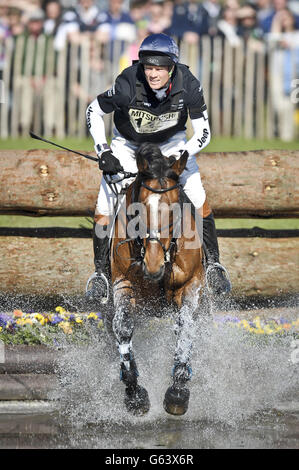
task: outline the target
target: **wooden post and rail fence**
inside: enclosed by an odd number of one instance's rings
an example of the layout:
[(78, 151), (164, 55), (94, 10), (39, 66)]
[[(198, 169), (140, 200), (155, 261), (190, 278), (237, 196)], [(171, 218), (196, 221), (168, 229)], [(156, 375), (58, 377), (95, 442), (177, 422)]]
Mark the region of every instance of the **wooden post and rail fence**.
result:
[[(264, 150), (251, 152), (201, 153), (198, 162), (207, 197), (216, 217), (299, 217), (298, 167), (299, 151)], [(12, 214), (38, 216), (93, 216), (101, 175), (95, 163), (65, 151), (47, 150), (0, 150), (0, 214)], [(91, 230), (53, 229), (17, 229), (1, 227), (0, 232), (0, 291), (8, 293), (37, 294), (47, 295), (58, 294), (83, 294), (86, 280), (93, 270), (93, 255)], [(231, 230), (229, 234), (219, 230), (219, 242), (222, 262), (230, 272), (234, 296), (272, 296), (299, 293), (299, 244), (298, 231), (265, 231), (261, 230), (245, 231)]]

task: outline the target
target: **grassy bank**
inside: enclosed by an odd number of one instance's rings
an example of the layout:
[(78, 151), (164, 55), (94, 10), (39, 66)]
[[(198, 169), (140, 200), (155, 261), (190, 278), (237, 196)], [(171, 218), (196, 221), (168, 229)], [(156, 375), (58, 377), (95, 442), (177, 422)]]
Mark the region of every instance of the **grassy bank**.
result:
[[(266, 140), (260, 140), (256, 139), (252, 140), (247, 140), (243, 138), (219, 137), (213, 137), (211, 142), (204, 150), (204, 152), (242, 151), (270, 149), (293, 150), (299, 150), (299, 141), (285, 142), (278, 139)], [(54, 147), (48, 144), (29, 138), (10, 139), (0, 140), (0, 149), (21, 149), (25, 150), (36, 149), (54, 149)], [(60, 140), (55, 138), (49, 139), (61, 145), (76, 150), (94, 151), (94, 150), (92, 137), (82, 139), (70, 138)]]
[[(57, 217), (39, 217), (17, 216), (0, 216), (0, 227), (28, 227), (32, 228), (41, 227), (57, 227), (80, 228), (92, 228), (92, 219), (87, 217), (67, 217), (63, 216)], [(265, 229), (280, 229), (282, 230), (299, 229), (299, 219), (223, 219), (216, 219), (216, 227), (219, 229), (247, 228), (258, 227)]]

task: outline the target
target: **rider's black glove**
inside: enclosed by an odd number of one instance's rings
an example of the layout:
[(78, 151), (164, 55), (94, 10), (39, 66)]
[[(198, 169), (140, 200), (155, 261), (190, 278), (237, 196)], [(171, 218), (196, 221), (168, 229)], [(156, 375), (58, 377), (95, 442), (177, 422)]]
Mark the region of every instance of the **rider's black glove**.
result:
[(123, 171), (123, 168), (120, 163), (119, 160), (115, 157), (110, 149), (106, 149), (108, 150), (103, 151), (99, 157), (99, 167), (104, 173), (111, 174), (115, 174), (121, 171)]

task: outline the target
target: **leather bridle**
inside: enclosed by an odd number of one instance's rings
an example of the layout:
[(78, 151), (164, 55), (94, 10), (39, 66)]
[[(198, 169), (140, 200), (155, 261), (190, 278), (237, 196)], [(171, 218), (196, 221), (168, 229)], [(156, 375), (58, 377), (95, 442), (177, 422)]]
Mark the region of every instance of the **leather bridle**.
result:
[[(176, 224), (170, 223), (166, 228), (170, 229), (172, 226), (172, 236), (168, 249), (160, 239), (161, 237), (161, 231), (166, 227), (161, 227), (160, 230), (151, 230), (146, 226), (146, 236), (142, 239), (139, 235), (135, 238), (128, 238), (119, 242), (118, 243), (115, 248), (115, 254), (121, 258), (125, 258), (119, 255), (118, 250), (119, 247), (124, 244), (132, 241), (136, 243), (140, 251), (138, 257), (132, 258), (126, 258), (139, 264), (143, 263), (145, 258), (146, 250), (148, 243), (152, 241), (159, 243), (163, 251), (164, 257), (164, 263), (171, 263), (171, 255), (175, 248), (176, 248), (177, 238), (174, 234), (177, 227), (181, 222), (181, 218), (176, 221)], [(167, 188), (153, 188), (145, 183), (144, 181), (141, 181), (140, 186), (143, 187), (149, 191), (158, 194), (162, 194), (179, 188), (181, 191), (181, 186), (178, 182), (171, 186)], [(145, 244), (143, 242), (144, 239), (146, 239)], [(128, 221), (130, 217), (127, 215)], [(136, 184), (136, 181), (133, 183)]]
[[(145, 255), (147, 246), (149, 242), (154, 241), (160, 244), (164, 254), (164, 262), (166, 263), (171, 261), (171, 253), (172, 249), (176, 246), (176, 237), (173, 236), (170, 242), (168, 249), (165, 246), (160, 240), (161, 236), (161, 231), (166, 227), (161, 227), (160, 230), (151, 230), (147, 227), (147, 232), (145, 246), (142, 243), (140, 254), (143, 262)], [(178, 183), (174, 184), (174, 185), (167, 188), (161, 188), (157, 189), (149, 186), (142, 180), (141, 186), (145, 188), (151, 192), (158, 194), (162, 194), (171, 191), (175, 189), (180, 188), (180, 184)], [(165, 228), (171, 229), (169, 228), (173, 227), (173, 233), (175, 229), (173, 222)]]

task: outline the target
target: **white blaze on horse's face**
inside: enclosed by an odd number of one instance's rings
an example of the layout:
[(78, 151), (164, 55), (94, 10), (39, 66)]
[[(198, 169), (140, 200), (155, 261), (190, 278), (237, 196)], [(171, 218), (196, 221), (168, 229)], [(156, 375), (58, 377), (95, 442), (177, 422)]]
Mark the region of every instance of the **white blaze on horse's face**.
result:
[(150, 236), (155, 236), (151, 234), (153, 234), (158, 232), (159, 226), (159, 204), (161, 197), (161, 195), (157, 194), (153, 194), (148, 197), (146, 201), (146, 205), (149, 206), (150, 210), (150, 220), (149, 222)]
[(145, 201), (147, 212), (149, 215), (150, 220), (147, 221), (147, 232), (146, 247), (143, 262), (143, 272), (145, 277), (155, 281), (159, 281), (163, 277), (165, 269), (164, 256), (164, 252), (160, 242), (159, 221), (159, 207), (161, 196), (160, 194), (150, 194)]

